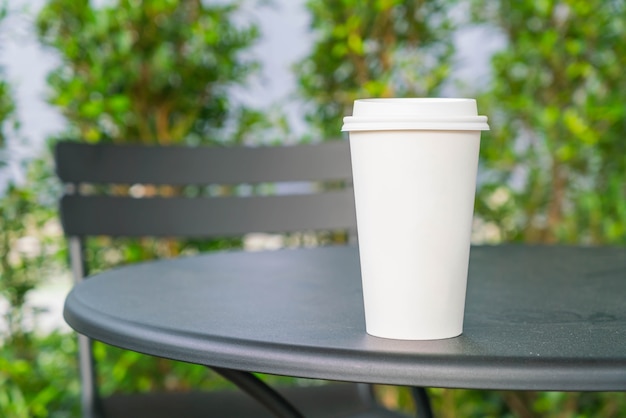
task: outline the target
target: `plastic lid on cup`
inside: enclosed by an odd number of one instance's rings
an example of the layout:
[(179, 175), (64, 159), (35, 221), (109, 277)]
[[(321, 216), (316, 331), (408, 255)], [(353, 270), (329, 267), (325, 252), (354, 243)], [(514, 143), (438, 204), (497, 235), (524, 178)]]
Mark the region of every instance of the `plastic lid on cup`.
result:
[(412, 130), (488, 130), (487, 117), (478, 115), (476, 101), (472, 99), (460, 98), (380, 98), (378, 99), (359, 99), (354, 102), (353, 116), (344, 117), (342, 131)]

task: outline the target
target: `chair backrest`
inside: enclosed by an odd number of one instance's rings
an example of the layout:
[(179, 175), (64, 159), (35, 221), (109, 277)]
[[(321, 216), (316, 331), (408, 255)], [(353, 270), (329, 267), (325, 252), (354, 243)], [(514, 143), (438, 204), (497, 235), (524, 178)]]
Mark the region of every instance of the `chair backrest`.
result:
[[(318, 144), (266, 147), (224, 147), (144, 146), (61, 142), (56, 145), (55, 155), (57, 174), (66, 187), (59, 207), (65, 235), (82, 237), (96, 235), (198, 237), (233, 236), (253, 232), (284, 232), (318, 230), (356, 230), (356, 225), (349, 146), (346, 140)], [(283, 183), (290, 184), (313, 183), (315, 187), (301, 187), (298, 193), (265, 195), (242, 193), (218, 197), (205, 191), (227, 186)], [(119, 190), (133, 190), (132, 185), (147, 185), (154, 190), (167, 186), (167, 193), (153, 193), (151, 197), (138, 198)], [(194, 191), (189, 194), (190, 185)]]

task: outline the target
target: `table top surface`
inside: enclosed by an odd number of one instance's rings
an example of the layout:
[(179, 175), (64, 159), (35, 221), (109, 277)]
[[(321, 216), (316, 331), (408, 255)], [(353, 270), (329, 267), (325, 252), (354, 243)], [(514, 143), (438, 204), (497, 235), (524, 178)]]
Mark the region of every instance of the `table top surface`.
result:
[(365, 331), (358, 251), (356, 247), (326, 247), (251, 253), (227, 252), (139, 264), (110, 270), (79, 283), (67, 297), (64, 314), (67, 322), (80, 333), (116, 346), (150, 354), (205, 365), (249, 371), (334, 380), (433, 387), (538, 390), (626, 390), (626, 248), (593, 248), (513, 245), (471, 248), (464, 331), (461, 336), (443, 340), (421, 341), (390, 340), (369, 336)]

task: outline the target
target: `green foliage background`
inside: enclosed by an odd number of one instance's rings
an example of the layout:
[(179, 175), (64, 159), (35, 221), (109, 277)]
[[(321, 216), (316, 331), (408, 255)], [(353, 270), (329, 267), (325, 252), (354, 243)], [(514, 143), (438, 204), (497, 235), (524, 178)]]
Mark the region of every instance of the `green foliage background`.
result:
[(259, 35), (256, 26), (237, 27), (231, 18), (237, 10), (237, 4), (207, 6), (199, 0), (175, 1), (171, 0), (143, 1), (120, 0), (97, 10), (88, 0), (51, 0), (38, 15), (37, 25), (42, 42), (60, 53), (62, 63), (49, 75), (49, 84), (53, 92), (49, 102), (59, 107), (70, 123), (70, 137), (91, 142), (107, 141), (169, 144), (184, 141), (199, 143), (216, 137), (231, 112), (227, 88), (243, 82), (257, 66), (256, 62), (243, 58), (241, 53), (252, 45)]
[(449, 6), (455, 2), (448, 0), (414, 1), (407, 2), (400, 0), (370, 1), (349, 0), (335, 1), (308, 0), (307, 7), (312, 17), (311, 26), (315, 39), (312, 52), (295, 66), (295, 71), (298, 76), (300, 94), (310, 106), (306, 117), (316, 135), (321, 135), (322, 139), (336, 138), (339, 134), (343, 116), (351, 114), (353, 101), (358, 98), (371, 97), (404, 97), (435, 96), (450, 73), (453, 49), (452, 40), (453, 22), (448, 16)]
[[(474, 2), (475, 20), (495, 26), (506, 38), (508, 46), (495, 54), (492, 60), (493, 80), (487, 91), (479, 92), (481, 109), (490, 116), (492, 131), (485, 136), (482, 148), (482, 163), (491, 176), (482, 191), (477, 208), (478, 214), (499, 226), (502, 240), (532, 242), (598, 244), (626, 244), (626, 143), (623, 138), (626, 131), (626, 78), (621, 70), (626, 61), (626, 5), (624, 1), (550, 0), (519, 2), (478, 0)], [(501, 194), (497, 202), (493, 201), (494, 192)]]
[[(337, 139), (342, 117), (350, 113), (353, 99), (364, 97), (438, 96), (453, 84), (452, 76), (459, 65), (452, 40), (458, 29), (486, 26), (507, 42), (491, 59), (491, 81), (485, 88), (461, 87), (462, 95), (478, 97), (480, 113), (489, 115), (492, 131), (483, 135), (479, 186), (476, 203), (476, 243), (516, 242), (626, 245), (626, 76), (626, 3), (622, 0), (418, 0), (410, 2), (395, 0), (307, 0), (314, 40), (311, 52), (293, 67), (298, 80), (298, 97), (306, 103), (309, 132), (302, 140)], [(117, 0), (97, 9), (87, 0), (49, 0), (35, 21), (41, 43), (57, 52), (61, 62), (49, 76), (50, 103), (62, 111), (69, 124), (62, 137), (75, 140), (154, 143), (220, 144), (241, 142), (270, 129), (273, 142), (292, 135), (285, 116), (275, 109), (261, 111), (233, 105), (228, 88), (244, 84), (259, 66), (247, 53), (260, 36), (257, 26), (237, 21), (240, 1), (210, 6), (199, 0)], [(9, 302), (0, 352), (0, 417), (78, 416), (78, 387), (73, 336), (57, 333), (41, 336), (29, 325), (38, 315), (26, 303), (30, 292), (64, 268), (66, 255), (62, 237), (54, 232), (56, 185), (48, 154), (25, 165), (26, 180), (9, 182), (0, 199), (0, 296)], [(619, 417), (626, 409), (626, 396), (612, 393), (597, 394), (481, 391), (430, 389), (434, 406), (439, 417)], [(96, 355), (105, 365), (101, 370), (104, 391), (177, 390), (225, 385), (201, 368), (96, 346)], [(94, 270), (156, 256), (171, 256), (232, 246), (238, 242), (110, 241), (95, 240), (89, 244)], [(21, 139), (11, 89), (0, 70), (0, 146), (6, 161), (6, 141)], [(382, 386), (377, 389), (382, 400), (400, 410), (412, 410), (407, 390)], [(37, 252), (21, 249), (25, 238), (37, 241)], [(154, 190), (147, 193), (172, 193), (176, 190)], [(6, 9), (0, 6), (0, 25)]]

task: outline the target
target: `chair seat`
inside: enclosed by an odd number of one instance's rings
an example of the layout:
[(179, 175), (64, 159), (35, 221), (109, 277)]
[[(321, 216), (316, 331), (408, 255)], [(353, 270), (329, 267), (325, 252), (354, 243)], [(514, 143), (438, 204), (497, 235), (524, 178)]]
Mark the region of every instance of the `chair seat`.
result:
[[(103, 400), (103, 406), (106, 418), (131, 417), (169, 418), (222, 417), (248, 417), (269, 418), (273, 415), (245, 393), (235, 390), (212, 392), (172, 392), (125, 395), (114, 395)], [(385, 409), (366, 400), (359, 392), (357, 385), (340, 383), (333, 383), (328, 385), (309, 387), (294, 387), (276, 388), (280, 393), (297, 407), (305, 417), (319, 418), (334, 417), (359, 418), (397, 418), (406, 416)]]

